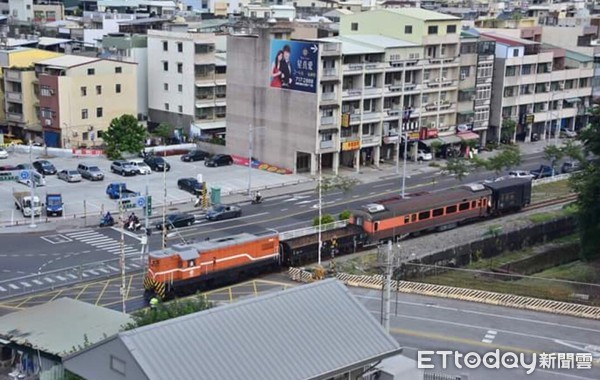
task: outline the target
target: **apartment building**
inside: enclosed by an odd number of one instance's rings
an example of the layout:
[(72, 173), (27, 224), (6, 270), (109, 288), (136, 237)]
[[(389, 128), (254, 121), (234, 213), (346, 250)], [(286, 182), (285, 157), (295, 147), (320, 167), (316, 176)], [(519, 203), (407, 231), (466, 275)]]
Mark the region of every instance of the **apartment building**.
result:
[(91, 147), (102, 144), (102, 134), (108, 127), (111, 120), (124, 114), (137, 115), (137, 65), (134, 63), (70, 55), (66, 55), (35, 62), (35, 71), (37, 78), (33, 83), (39, 92), (39, 111), (46, 145), (52, 147)]
[(112, 33), (102, 38), (102, 49), (101, 58), (131, 62), (137, 64), (137, 76), (138, 120), (144, 121), (148, 119), (148, 58), (147, 35), (131, 35), (119, 33)]
[[(23, 85), (21, 76), (28, 77), (34, 62), (59, 56), (62, 54), (49, 51), (37, 49), (19, 47), (0, 50), (0, 80), (3, 84), (0, 88), (0, 98), (3, 99), (3, 107), (0, 107), (0, 124), (4, 126), (4, 131), (26, 139), (30, 139), (37, 135), (41, 135), (41, 127), (31, 108), (31, 91), (33, 87), (29, 85)], [(9, 70), (10, 74), (6, 74)]]
[(188, 32), (186, 24), (174, 26), (168, 31), (148, 31), (148, 56), (153, 58), (148, 61), (148, 93), (149, 121), (154, 125), (165, 123), (178, 129), (183, 129), (184, 133), (190, 136), (194, 135), (223, 133), (225, 129), (226, 103), (226, 64), (224, 54), (216, 51), (217, 36), (213, 33)]
[(555, 133), (558, 128), (579, 129), (587, 123), (586, 108), (589, 107), (592, 93), (592, 81), (594, 74), (593, 57), (568, 50), (520, 38), (504, 36), (498, 33), (485, 32), (481, 35), (496, 41), (496, 54), (493, 84), (492, 107), (488, 140), (501, 141), (503, 121), (510, 118), (518, 124), (515, 133), (516, 138), (526, 141), (537, 138), (544, 139)]

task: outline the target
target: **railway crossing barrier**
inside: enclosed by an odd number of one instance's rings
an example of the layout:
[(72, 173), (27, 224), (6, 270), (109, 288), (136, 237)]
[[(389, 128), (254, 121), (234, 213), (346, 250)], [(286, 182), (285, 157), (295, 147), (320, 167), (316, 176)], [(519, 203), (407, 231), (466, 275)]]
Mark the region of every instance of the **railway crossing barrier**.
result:
[[(501, 293), (431, 284), (407, 281), (392, 281), (392, 289), (397, 289), (398, 292), (475, 302), (514, 308), (571, 316), (596, 320), (600, 320), (600, 307), (528, 297)], [(383, 285), (384, 278), (380, 275), (369, 276), (365, 275), (355, 275), (343, 273), (338, 273), (337, 278), (349, 286), (360, 287), (380, 290)], [(300, 268), (289, 268), (289, 274), (292, 280), (302, 282), (309, 282), (313, 281), (312, 273), (306, 271)]]

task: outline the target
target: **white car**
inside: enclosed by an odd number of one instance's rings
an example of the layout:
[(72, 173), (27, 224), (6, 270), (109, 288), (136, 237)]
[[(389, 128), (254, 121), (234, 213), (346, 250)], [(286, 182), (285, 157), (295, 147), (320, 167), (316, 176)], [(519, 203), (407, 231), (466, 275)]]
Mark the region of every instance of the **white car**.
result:
[(433, 159), (432, 153), (424, 151), (425, 150), (418, 150), (417, 155), (417, 160), (420, 161), (429, 161)]
[(528, 171), (518, 170), (513, 170), (515, 171), (510, 171), (508, 174), (509, 177), (516, 178), (533, 178), (533, 177)]
[(144, 175), (151, 174), (152, 172), (151, 168), (142, 160), (144, 159), (134, 159), (129, 162), (136, 170), (138, 174)]
[(0, 147), (0, 159), (7, 159), (8, 157), (8, 153), (5, 149)]

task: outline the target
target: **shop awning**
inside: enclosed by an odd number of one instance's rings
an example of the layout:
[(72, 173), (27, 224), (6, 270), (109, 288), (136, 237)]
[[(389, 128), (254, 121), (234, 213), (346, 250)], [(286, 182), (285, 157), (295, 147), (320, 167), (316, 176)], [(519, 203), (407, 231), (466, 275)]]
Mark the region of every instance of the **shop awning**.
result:
[(467, 88), (459, 89), (459, 92), (475, 92), (476, 90), (476, 88), (472, 87), (474, 88)]
[(581, 99), (579, 98), (569, 98), (565, 100), (566, 102), (571, 104), (574, 103), (581, 102)]
[(437, 138), (431, 138), (433, 139), (420, 140), (419, 142), (429, 147), (430, 147), (432, 143), (436, 141), (441, 141)]
[(464, 132), (457, 135), (457, 136), (464, 141), (473, 140), (479, 140), (479, 136), (477, 133), (471, 132)]
[(458, 136), (454, 135), (451, 135), (447, 136), (442, 136), (438, 137), (442, 142), (444, 144), (453, 144), (460, 143), (462, 140)]
[(474, 111), (472, 110), (461, 110), (463, 111), (458, 111), (458, 114), (463, 115), (473, 115), (474, 113)]

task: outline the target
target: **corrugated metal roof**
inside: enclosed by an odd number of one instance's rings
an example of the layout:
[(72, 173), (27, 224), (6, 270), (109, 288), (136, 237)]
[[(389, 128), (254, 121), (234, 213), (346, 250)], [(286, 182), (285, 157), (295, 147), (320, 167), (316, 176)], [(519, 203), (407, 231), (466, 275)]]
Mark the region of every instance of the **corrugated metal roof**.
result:
[(0, 337), (20, 345), (28, 346), (46, 353), (58, 356), (63, 356), (70, 352), (74, 347), (84, 346), (85, 336), (90, 343), (96, 343), (120, 331), (122, 326), (132, 321), (129, 315), (106, 308), (96, 306), (69, 298), (61, 298), (56, 300), (20, 311), (6, 315), (0, 318)]
[(74, 55), (62, 55), (62, 56), (39, 61), (35, 63), (38, 64), (51, 66), (68, 68), (84, 64), (95, 62), (101, 60), (99, 58)]
[(391, 12), (405, 16), (426, 21), (433, 21), (456, 20), (460, 20), (460, 18), (458, 17), (442, 13), (421, 8), (408, 7), (406, 8), (393, 8), (385, 9), (385, 11)]
[(127, 348), (149, 379), (221, 379), (276, 380), (311, 379), (325, 375), (334, 374), (349, 367), (370, 363), (399, 353), (400, 347), (393, 337), (388, 334), (341, 282), (331, 279), (215, 308), (122, 333), (117, 336)]
[(354, 41), (360, 43), (374, 46), (384, 48), (411, 47), (418, 46), (417, 44), (402, 40), (381, 35), (349, 35), (339, 38), (343, 41)]
[(565, 52), (566, 58), (574, 60), (581, 62), (591, 62), (595, 59), (591, 56), (583, 54), (570, 50), (566, 50)]
[(384, 53), (385, 51), (383, 48), (371, 46), (366, 45), (350, 41), (350, 40), (339, 38), (341, 37), (332, 37), (328, 38), (319, 39), (322, 41), (329, 42), (338, 42), (342, 43), (342, 54), (345, 55), (368, 54)]

